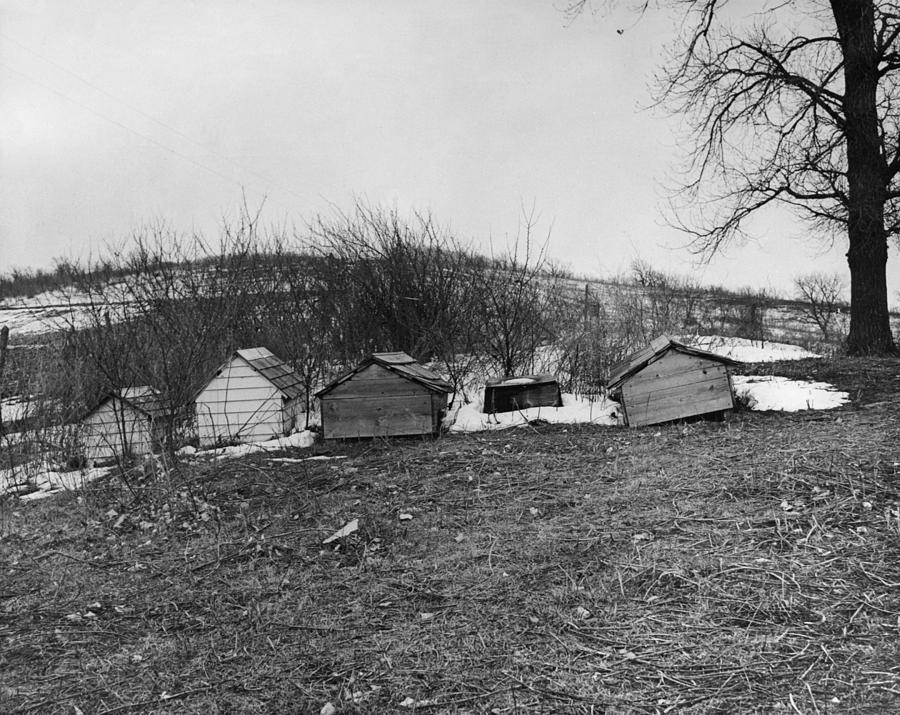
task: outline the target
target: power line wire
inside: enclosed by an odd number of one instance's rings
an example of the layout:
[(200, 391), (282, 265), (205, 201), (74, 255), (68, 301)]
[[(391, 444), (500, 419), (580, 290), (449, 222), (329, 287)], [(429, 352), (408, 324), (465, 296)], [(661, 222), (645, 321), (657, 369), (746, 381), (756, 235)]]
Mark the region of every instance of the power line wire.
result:
[(0, 38), (17, 46), (46, 63), (56, 68), (94, 90), (120, 104), (133, 112), (173, 133), (191, 143), (208, 151), (208, 148), (204, 146), (186, 134), (155, 117), (132, 105), (66, 67), (32, 49), (15, 39), (0, 32)]
[[(294, 191), (262, 174), (241, 165), (221, 155), (178, 129), (122, 99), (57, 62), (43, 55), (15, 39), (1, 32), (0, 38), (19, 47), (37, 58), (61, 71), (97, 92), (147, 120), (154, 123), (206, 152), (231, 165), (243, 173), (253, 176), (276, 189), (288, 194), (301, 201), (308, 200)], [(4, 66), (35, 83), (66, 98), (93, 113), (104, 118), (101, 114), (51, 88), (7, 65)], [(124, 127), (130, 131), (161, 146), (161, 144), (130, 128)], [(167, 147), (162, 148), (184, 158), (188, 158)]]
[(228, 182), (243, 187), (240, 182), (193, 158), (181, 153), (167, 145), (130, 127), (123, 123), (106, 115), (52, 87), (0, 61), (0, 66), (16, 74), (42, 88), (80, 107), (86, 111), (137, 136), (161, 149), (189, 162), (202, 169)]

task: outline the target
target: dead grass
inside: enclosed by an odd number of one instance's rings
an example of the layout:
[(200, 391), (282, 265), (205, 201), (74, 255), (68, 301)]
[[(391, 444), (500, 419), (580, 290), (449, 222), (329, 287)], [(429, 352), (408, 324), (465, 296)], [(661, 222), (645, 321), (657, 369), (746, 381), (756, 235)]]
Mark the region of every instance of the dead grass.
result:
[[(875, 361), (859, 371), (832, 365), (829, 374), (858, 388), (857, 405), (828, 413), (740, 415), (731, 421), (631, 430), (540, 426), (493, 434), (316, 447), (348, 456), (342, 460), (284, 463), (258, 457), (219, 464), (198, 463), (166, 480), (140, 485), (141, 501), (110, 483), (47, 503), (8, 505), (0, 553), (0, 711), (15, 713), (140, 713), (311, 712), (330, 701), (340, 713), (397, 712), (888, 712), (900, 710), (900, 482), (897, 471), (900, 412), (893, 406), (896, 363)], [(359, 531), (333, 548), (320, 542), (353, 517), (361, 519)]]

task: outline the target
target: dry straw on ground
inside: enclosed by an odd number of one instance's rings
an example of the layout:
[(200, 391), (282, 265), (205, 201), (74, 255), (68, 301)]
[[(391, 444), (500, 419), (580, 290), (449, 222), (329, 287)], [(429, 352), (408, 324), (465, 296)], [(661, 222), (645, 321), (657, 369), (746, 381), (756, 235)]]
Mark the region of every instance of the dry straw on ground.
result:
[[(788, 368), (800, 374), (825, 371), (853, 392), (854, 404), (834, 412), (788, 415), (740, 414), (727, 423), (698, 423), (637, 430), (535, 426), (494, 434), (318, 446), (317, 451), (348, 455), (342, 460), (286, 462), (258, 456), (231, 462), (186, 464), (166, 481), (145, 480), (138, 501), (112, 483), (44, 504), (4, 504), (0, 597), (0, 711), (13, 713), (318, 712), (328, 702), (340, 713), (397, 712), (887, 712), (900, 710), (900, 503), (895, 362), (873, 361), (860, 370), (809, 362)], [(360, 528), (337, 547), (320, 542), (354, 517)]]

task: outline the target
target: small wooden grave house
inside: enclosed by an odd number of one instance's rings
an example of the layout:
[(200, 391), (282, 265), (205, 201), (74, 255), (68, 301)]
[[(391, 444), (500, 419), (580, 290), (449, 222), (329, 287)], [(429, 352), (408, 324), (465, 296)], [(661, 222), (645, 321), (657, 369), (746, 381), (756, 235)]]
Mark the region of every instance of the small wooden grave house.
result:
[(127, 457), (136, 457), (152, 453), (160, 444), (165, 426), (163, 408), (158, 391), (149, 386), (137, 386), (106, 394), (81, 420), (78, 435), (81, 455), (90, 462), (98, 462)]
[(486, 382), (483, 405), (483, 412), (488, 413), (510, 412), (529, 408), (546, 406), (557, 407), (562, 405), (561, 393), (556, 376), (546, 374), (494, 379)]
[(729, 367), (739, 364), (731, 359), (682, 344), (664, 335), (653, 340), (649, 346), (633, 354), (613, 369), (607, 388), (619, 397), (624, 411), (626, 424), (633, 426), (649, 425), (696, 416), (718, 413), (733, 409), (734, 400)]
[(321, 389), (316, 395), (320, 400), (323, 438), (343, 438), (437, 434), (446, 411), (448, 394), (453, 391), (452, 385), (402, 352), (374, 353), (353, 369)]
[(216, 372), (195, 398), (196, 421), (199, 443), (203, 447), (227, 441), (249, 442), (264, 440), (289, 434), (295, 428), (299, 416), (304, 411), (302, 379), (293, 369), (264, 347), (237, 350)]

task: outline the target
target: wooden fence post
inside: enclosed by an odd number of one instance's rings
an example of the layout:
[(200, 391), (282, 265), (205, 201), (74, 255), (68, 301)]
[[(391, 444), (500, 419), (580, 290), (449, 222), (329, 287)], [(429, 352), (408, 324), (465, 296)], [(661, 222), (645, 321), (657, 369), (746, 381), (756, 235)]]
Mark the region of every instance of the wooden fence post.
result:
[(3, 432), (2, 401), (3, 395), (3, 384), (2, 379), (4, 370), (9, 334), (9, 327), (5, 324), (0, 330), (0, 436)]

